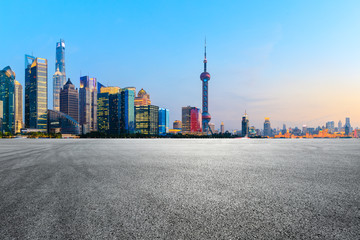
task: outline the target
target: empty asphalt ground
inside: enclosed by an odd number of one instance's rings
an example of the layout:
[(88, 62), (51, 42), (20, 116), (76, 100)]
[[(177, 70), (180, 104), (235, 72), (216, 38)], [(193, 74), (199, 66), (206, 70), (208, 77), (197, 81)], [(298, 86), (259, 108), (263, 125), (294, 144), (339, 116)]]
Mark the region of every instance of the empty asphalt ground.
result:
[(2, 139), (0, 143), (0, 239), (360, 239), (360, 141), (355, 139), (333, 140), (247, 140), (235, 139), (231, 140), (143, 139), (80, 139), (76, 140), (26, 139)]

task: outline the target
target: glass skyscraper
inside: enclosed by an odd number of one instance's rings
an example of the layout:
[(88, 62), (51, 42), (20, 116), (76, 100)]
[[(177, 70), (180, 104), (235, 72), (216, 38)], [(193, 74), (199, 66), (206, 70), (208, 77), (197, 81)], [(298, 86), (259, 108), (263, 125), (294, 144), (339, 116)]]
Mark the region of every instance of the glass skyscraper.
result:
[(164, 108), (159, 108), (159, 133), (160, 135), (164, 135), (169, 132), (169, 110)]
[(80, 77), (79, 102), (79, 112), (80, 124), (82, 133), (87, 133), (91, 131), (97, 131), (97, 82), (96, 78), (91, 78), (88, 76)]
[(186, 107), (182, 107), (182, 133), (198, 133), (202, 132), (202, 121), (201, 110), (195, 107), (188, 106)]
[(54, 75), (53, 76), (53, 109), (57, 111), (61, 110), (60, 109), (60, 92), (62, 88), (65, 84), (66, 82), (65, 61), (65, 44), (64, 40), (60, 39), (60, 40), (61, 41), (56, 43), (56, 62), (55, 67), (56, 71)]
[(121, 117), (122, 123), (121, 132), (124, 133), (134, 133), (135, 131), (135, 122), (134, 101), (135, 97), (134, 90), (131, 88), (125, 88), (121, 93)]
[(249, 135), (249, 122), (247, 113), (245, 112), (244, 116), (242, 118), (242, 136), (244, 137)]
[(14, 109), (15, 93), (15, 74), (8, 65), (7, 67), (0, 71), (0, 101), (2, 101), (2, 131), (5, 132), (14, 133), (15, 131), (15, 123), (14, 118), (15, 113)]
[[(118, 87), (102, 87), (99, 94), (98, 93), (97, 104), (97, 113), (98, 131), (103, 132), (108, 132), (110, 129), (110, 123), (111, 117), (115, 117), (113, 112), (112, 111), (112, 116), (110, 116), (110, 107), (113, 110), (120, 108), (117, 105), (122, 103), (112, 97), (111, 98), (112, 101), (110, 103), (110, 96), (112, 95), (116, 95), (120, 94), (121, 89)], [(116, 123), (112, 123), (112, 127), (116, 132), (115, 127), (113, 124), (117, 124)], [(109, 106), (113, 103), (115, 106)], [(119, 115), (119, 112), (115, 113)], [(121, 116), (116, 116), (119, 117)]]
[(47, 59), (41, 58), (36, 58), (32, 56), (25, 55), (25, 127), (30, 128), (42, 130), (46, 131), (47, 127), (47, 108), (47, 84), (48, 78)]
[(136, 132), (139, 133), (149, 135), (158, 135), (159, 133), (159, 108), (158, 106), (150, 105), (146, 105), (144, 106), (135, 106), (135, 120)]

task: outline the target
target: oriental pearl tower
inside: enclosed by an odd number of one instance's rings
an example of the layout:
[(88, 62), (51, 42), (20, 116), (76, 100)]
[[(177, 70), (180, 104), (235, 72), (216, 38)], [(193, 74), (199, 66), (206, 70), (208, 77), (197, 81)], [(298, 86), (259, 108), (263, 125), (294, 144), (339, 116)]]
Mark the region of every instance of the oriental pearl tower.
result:
[(207, 67), (206, 50), (206, 38), (205, 40), (205, 44), (204, 59), (203, 64), (204, 62), (204, 71), (205, 72), (201, 73), (200, 78), (203, 84), (202, 85), (202, 121), (203, 133), (205, 133), (207, 134), (209, 130), (209, 123), (211, 119), (211, 115), (208, 112), (208, 82), (210, 79), (210, 75), (207, 71)]

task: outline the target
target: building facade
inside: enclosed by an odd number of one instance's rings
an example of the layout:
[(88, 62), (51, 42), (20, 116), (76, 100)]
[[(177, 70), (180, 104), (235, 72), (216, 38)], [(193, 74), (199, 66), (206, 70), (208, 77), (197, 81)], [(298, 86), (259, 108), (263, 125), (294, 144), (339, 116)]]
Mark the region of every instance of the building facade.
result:
[(222, 122), (221, 121), (220, 128), (220, 133), (223, 134), (225, 133), (224, 123)]
[(149, 135), (158, 135), (159, 133), (159, 108), (158, 106), (150, 105), (147, 105), (143, 106), (135, 106), (135, 127), (136, 125), (135, 131), (142, 134)]
[(48, 110), (48, 114), (47, 121), (48, 119), (47, 126), (47, 132), (49, 133), (53, 133), (70, 134), (76, 135), (80, 134), (80, 127), (78, 122), (67, 114), (57, 111), (52, 110)]
[(26, 55), (25, 58), (25, 117), (25, 128), (38, 129), (46, 132), (47, 126), (47, 114), (48, 104), (47, 106), (48, 92), (48, 66), (47, 59), (41, 58), (36, 58), (32, 56)]
[(0, 101), (2, 101), (2, 132), (16, 133), (15, 132), (15, 106), (14, 108), (15, 100), (15, 72), (11, 70), (12, 69), (8, 66), (6, 67), (0, 71)]
[(97, 82), (96, 78), (91, 78), (88, 76), (80, 77), (79, 102), (79, 123), (81, 128), (81, 132), (84, 134), (93, 131), (97, 131)]
[(79, 95), (78, 90), (72, 83), (69, 78), (67, 82), (63, 87), (60, 92), (60, 112), (62, 112), (68, 115), (73, 118), (76, 122), (79, 122)]
[(182, 133), (188, 133), (192, 132), (190, 131), (191, 127), (190, 129), (191, 110), (194, 107), (188, 106), (186, 107), (182, 107), (182, 122), (181, 120), (182, 126)]
[(164, 135), (168, 133), (169, 133), (169, 109), (161, 108), (159, 108), (159, 133), (160, 135)]
[(15, 89), (14, 94), (15, 92), (14, 101), (14, 108), (15, 114), (14, 112), (15, 129), (15, 133), (20, 133), (23, 126), (23, 90), (22, 86), (19, 82), (15, 80)]
[[(119, 95), (121, 90), (119, 87), (102, 87), (97, 99), (97, 113), (98, 131), (101, 132), (109, 132), (110, 128), (110, 119), (111, 121), (110, 112), (110, 104), (112, 103), (118, 105), (116, 106), (111, 106), (111, 109), (114, 110), (114, 107), (119, 108), (118, 104), (120, 103), (121, 105), (121, 100), (116, 102), (112, 101), (111, 103), (110, 100), (110, 96), (113, 95)], [(112, 117), (115, 117), (114, 116), (112, 112)], [(113, 96), (111, 100), (114, 100)]]
[(190, 114), (190, 132), (193, 133), (200, 133), (203, 131), (202, 122), (203, 124), (201, 110), (198, 108), (195, 107), (191, 109)]

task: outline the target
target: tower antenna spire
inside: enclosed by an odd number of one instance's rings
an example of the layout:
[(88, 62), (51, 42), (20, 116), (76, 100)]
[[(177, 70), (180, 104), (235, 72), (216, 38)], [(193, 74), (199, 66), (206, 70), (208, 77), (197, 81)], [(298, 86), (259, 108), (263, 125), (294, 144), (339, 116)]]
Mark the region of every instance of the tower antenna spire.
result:
[(205, 37), (205, 47), (204, 56), (206, 60), (206, 35)]

